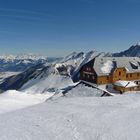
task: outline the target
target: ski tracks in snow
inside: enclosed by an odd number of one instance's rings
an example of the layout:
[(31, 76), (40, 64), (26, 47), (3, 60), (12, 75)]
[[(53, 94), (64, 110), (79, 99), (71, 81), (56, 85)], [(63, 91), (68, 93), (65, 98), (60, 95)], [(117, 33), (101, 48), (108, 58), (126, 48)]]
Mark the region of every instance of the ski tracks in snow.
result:
[(72, 140), (79, 140), (80, 138), (80, 133), (78, 131), (76, 126), (74, 122), (73, 123), (74, 115), (73, 114), (69, 114), (68, 117), (72, 119), (67, 119), (68, 127), (72, 129), (72, 132), (73, 136)]

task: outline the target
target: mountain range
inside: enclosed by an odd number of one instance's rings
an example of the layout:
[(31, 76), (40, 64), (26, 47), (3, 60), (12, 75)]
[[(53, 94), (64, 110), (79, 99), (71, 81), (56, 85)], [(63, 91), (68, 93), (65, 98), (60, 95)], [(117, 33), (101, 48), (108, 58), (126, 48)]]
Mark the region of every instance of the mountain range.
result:
[(59, 79), (61, 85), (66, 79), (71, 80), (75, 82), (78, 82), (79, 78), (79, 71), (82, 66), (86, 63), (92, 59), (96, 57), (105, 57), (103, 56), (113, 57), (111, 56), (118, 57), (127, 56), (132, 57), (136, 56), (139, 57), (140, 55), (140, 45), (138, 44), (131, 46), (129, 49), (119, 53), (112, 53), (114, 54), (106, 53), (100, 53), (96, 51), (91, 51), (86, 53), (82, 52), (78, 53), (74, 52), (65, 57), (61, 58), (49, 58), (40, 56), (32, 55), (28, 55), (12, 56), (1, 56), (0, 59), (0, 71), (3, 72), (9, 71), (14, 72), (18, 72), (16, 75), (16, 73), (8, 77), (4, 78), (1, 80), (0, 89), (1, 91), (5, 91), (10, 89), (23, 90), (27, 90), (32, 89), (32, 87), (36, 89), (37, 92), (41, 92), (42, 93), (45, 91), (54, 91), (58, 90), (59, 85), (56, 89), (56, 83), (51, 85), (53, 86), (50, 86), (51, 84), (48, 85), (48, 88), (46, 83), (52, 83), (52, 79), (55, 81)]
[(139, 57), (140, 55), (140, 43), (135, 44), (137, 45), (133, 45), (128, 49), (124, 51), (117, 53), (113, 53), (112, 56), (117, 57), (124, 57), (122, 56), (129, 57)]
[(61, 60), (62, 58), (46, 57), (46, 56), (31, 54), (20, 54), (18, 55), (1, 55), (0, 58), (0, 72), (22, 72), (31, 67), (39, 64), (50, 63), (51, 63), (57, 60)]

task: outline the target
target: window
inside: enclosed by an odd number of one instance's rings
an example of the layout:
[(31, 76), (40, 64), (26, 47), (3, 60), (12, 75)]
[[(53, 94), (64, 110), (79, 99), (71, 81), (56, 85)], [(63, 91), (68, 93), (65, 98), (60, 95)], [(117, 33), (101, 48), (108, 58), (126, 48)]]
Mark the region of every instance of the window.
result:
[(89, 67), (86, 68), (87, 71), (91, 71), (91, 68)]
[(121, 72), (119, 72), (119, 77), (121, 74)]
[(133, 88), (130, 88), (131, 91), (133, 91)]
[(137, 73), (137, 76), (139, 76), (139, 73)]
[(109, 80), (109, 77), (107, 77), (107, 80)]
[(140, 67), (140, 62), (138, 62), (138, 63)]
[(126, 74), (127, 79), (128, 78), (128, 74)]
[(102, 81), (100, 81), (99, 84), (102, 84)]
[(93, 81), (95, 78), (93, 75), (92, 77)]
[(132, 77), (132, 74), (130, 74), (130, 77)]
[(84, 79), (85, 78), (85, 74), (83, 74)]
[(132, 62), (130, 62), (130, 64), (133, 70), (134, 69), (138, 69), (138, 65), (136, 63)]

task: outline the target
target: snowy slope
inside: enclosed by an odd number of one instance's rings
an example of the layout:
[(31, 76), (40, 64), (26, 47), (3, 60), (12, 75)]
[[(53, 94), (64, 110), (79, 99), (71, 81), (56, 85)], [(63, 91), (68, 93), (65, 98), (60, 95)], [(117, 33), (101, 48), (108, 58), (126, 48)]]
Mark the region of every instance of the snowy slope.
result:
[(101, 97), (101, 96), (103, 93), (103, 91), (99, 90), (98, 89), (86, 86), (85, 85), (81, 83), (82, 84), (80, 84), (77, 86), (73, 88), (69, 91), (66, 91), (68, 92), (64, 95), (67, 97)]
[[(140, 135), (139, 131), (140, 129), (140, 93), (135, 94), (117, 95), (114, 97), (100, 97), (103, 93), (103, 92), (94, 88), (88, 87), (83, 84), (77, 83), (73, 83), (72, 79), (78, 80), (78, 76), (79, 70), (85, 63), (96, 57), (106, 56), (108, 54), (93, 52), (94, 51), (86, 53), (77, 53), (75, 52), (69, 55), (62, 59), (53, 60), (51, 63), (41, 64), (33, 66), (17, 75), (6, 78), (0, 85), (0, 89), (4, 91), (9, 90), (0, 95), (0, 136), (0, 140), (60, 140), (140, 140)], [(107, 63), (103, 68), (103, 70), (107, 68), (110, 70), (112, 65), (113, 64)], [(16, 89), (20, 91), (18, 91), (8, 89)]]
[(43, 102), (50, 97), (54, 95), (50, 93), (42, 94), (28, 94), (24, 92), (14, 91), (16, 90), (11, 90), (9, 91), (8, 91), (2, 94), (0, 94), (0, 114), (7, 113), (5, 112), (10, 112), (18, 109), (25, 108), (29, 106), (33, 106), (33, 105), (42, 103)]
[(126, 95), (114, 97), (108, 97), (102, 98), (88, 97), (74, 98), (62, 97), (56, 100), (49, 101), (45, 103), (13, 112), (8, 113), (0, 115), (0, 140), (24, 140), (28, 139), (33, 140), (39, 140), (37, 139), (44, 140), (140, 140), (140, 134), (139, 132), (140, 128), (140, 94), (130, 94)]
[[(44, 81), (44, 83), (49, 83), (52, 81), (57, 81), (57, 75), (61, 77), (61, 79), (58, 83), (61, 85), (62, 84), (66, 86), (70, 86), (65, 83), (64, 77), (68, 77), (66, 78), (72, 81), (71, 78), (76, 81), (77, 80), (78, 82), (78, 75), (80, 67), (84, 64), (92, 59), (97, 56), (98, 56), (102, 55), (96, 52), (92, 51), (93, 52), (83, 53), (73, 53), (70, 55), (69, 55), (62, 59), (55, 61), (51, 62), (53, 63), (41, 64), (37, 65), (30, 68), (23, 72), (18, 75), (7, 78), (0, 84), (0, 88), (2, 91), (14, 89), (18, 90), (19, 89), (23, 89), (33, 87), (34, 87), (38, 93), (38, 91), (42, 91), (42, 92), (49, 89), (50, 87), (49, 88), (48, 84), (41, 84), (46, 86), (37, 86), (40, 85), (41, 81)], [(57, 87), (55, 87), (56, 83), (51, 88), (57, 89)], [(56, 78), (56, 79), (54, 78), (55, 76)], [(38, 88), (35, 88), (36, 86)], [(36, 89), (39, 88), (38, 90)]]
[[(59, 99), (59, 98), (64, 96), (63, 92), (64, 93), (65, 91), (65, 97), (99, 97), (104, 93), (101, 91), (90, 87), (86, 87), (86, 86), (82, 84), (78, 84), (78, 86), (75, 85), (77, 85), (76, 83), (74, 84), (70, 78), (58, 75), (54, 76), (55, 75), (51, 75), (46, 79), (42, 80), (36, 84), (35, 84), (32, 86), (28, 85), (28, 83), (24, 85), (22, 90), (21, 88), (21, 91), (11, 90), (9, 90), (1, 94), (0, 95), (0, 114), (13, 111), (19, 109), (23, 108), (44, 102), (50, 98), (53, 100), (55, 99)], [(68, 87), (73, 87), (71, 88)]]
[(50, 75), (44, 79), (42, 79), (36, 82), (34, 80), (32, 81), (27, 82), (27, 83), (19, 90), (24, 91), (28, 93), (40, 93), (51, 92), (49, 93), (59, 92), (61, 89), (73, 84), (73, 83), (70, 77), (65, 76), (55, 75), (51, 74), (53, 75)]
[(5, 79), (9, 77), (15, 75), (17, 75), (21, 72), (0, 72), (0, 83), (2, 83), (4, 79)]

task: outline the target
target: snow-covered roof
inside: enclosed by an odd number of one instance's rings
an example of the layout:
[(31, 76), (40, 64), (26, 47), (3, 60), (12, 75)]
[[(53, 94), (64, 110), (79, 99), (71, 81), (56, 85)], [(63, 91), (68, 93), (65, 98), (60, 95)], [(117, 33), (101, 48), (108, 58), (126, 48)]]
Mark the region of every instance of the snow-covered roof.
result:
[(105, 62), (101, 68), (101, 71), (106, 74), (110, 73), (111, 71), (114, 67), (114, 65), (112, 61), (109, 60)]
[(136, 87), (138, 85), (132, 81), (128, 81), (120, 80), (116, 82), (115, 81), (114, 85), (127, 88), (134, 87)]
[(127, 71), (127, 72), (131, 73), (136, 72), (140, 72), (140, 58), (138, 57), (96, 57), (94, 63), (94, 65), (93, 66), (98, 76), (99, 75), (108, 75), (112, 73), (115, 68), (120, 68), (125, 67)]

